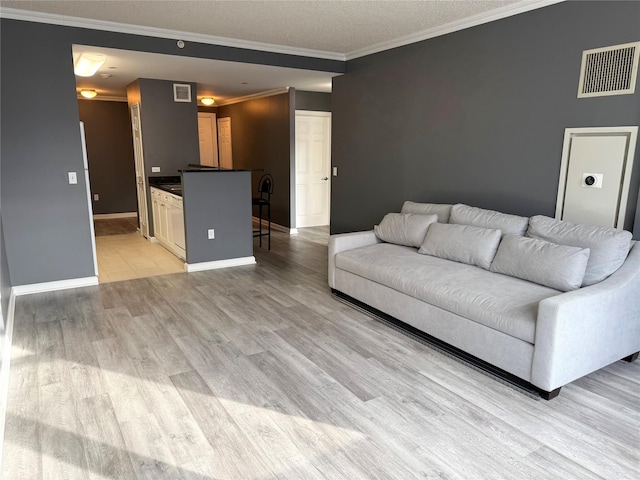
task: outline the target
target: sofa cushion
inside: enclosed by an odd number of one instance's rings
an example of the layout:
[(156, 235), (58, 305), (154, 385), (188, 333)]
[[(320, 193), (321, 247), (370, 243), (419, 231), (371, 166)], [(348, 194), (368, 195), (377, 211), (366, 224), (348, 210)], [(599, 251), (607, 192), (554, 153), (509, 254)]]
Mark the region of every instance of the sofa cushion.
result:
[(417, 203), (410, 201), (405, 201), (402, 208), (401, 213), (408, 213), (425, 215), (436, 214), (438, 217), (438, 222), (443, 223), (448, 223), (452, 204)]
[(518, 235), (524, 235), (527, 229), (529, 218), (515, 215), (501, 213), (496, 211), (483, 209), (462, 204), (457, 204), (452, 207), (449, 222), (453, 224), (459, 224), (470, 225), (483, 228), (487, 228), (501, 230), (503, 235), (511, 234)]
[(589, 249), (555, 244), (542, 240), (514, 235), (508, 235), (503, 238), (491, 267), (491, 271), (527, 280), (562, 291), (568, 291), (578, 289), (582, 284), (589, 256)]
[(539, 302), (543, 299), (559, 294), (559, 291), (510, 276), (495, 274), (477, 267), (417, 253), (415, 249), (386, 243), (381, 243), (341, 252), (336, 255), (336, 268), (344, 270), (381, 284), (443, 309), (530, 343), (534, 343), (535, 327)]
[(377, 237), (385, 242), (414, 247), (420, 247), (423, 242), (428, 229), (431, 224), (437, 222), (437, 215), (422, 215), (395, 213), (388, 213), (378, 225), (374, 226), (374, 232)]
[(425, 254), (472, 265), (478, 266), (487, 270), (489, 269), (496, 253), (501, 237), (501, 230), (481, 228), (468, 225), (450, 224), (443, 224), (437, 223), (430, 226), (423, 243), (419, 250), (419, 254)]
[(630, 250), (632, 236), (630, 232), (607, 227), (592, 226), (563, 221), (540, 215), (531, 217), (527, 233), (528, 237), (537, 238), (558, 244), (591, 249), (582, 285), (586, 286), (600, 282), (615, 272), (624, 262)]

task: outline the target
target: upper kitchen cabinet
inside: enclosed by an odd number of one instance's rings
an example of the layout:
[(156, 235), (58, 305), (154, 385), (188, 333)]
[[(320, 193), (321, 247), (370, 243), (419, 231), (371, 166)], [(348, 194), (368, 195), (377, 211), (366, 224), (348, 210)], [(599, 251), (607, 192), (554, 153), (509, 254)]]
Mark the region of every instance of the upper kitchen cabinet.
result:
[(140, 115), (142, 146), (146, 176), (165, 176), (178, 175), (178, 170), (186, 168), (189, 163), (198, 164), (200, 160), (199, 148), (196, 83), (165, 80), (145, 79), (141, 78), (128, 85), (127, 90), (129, 109), (136, 103), (140, 103)]

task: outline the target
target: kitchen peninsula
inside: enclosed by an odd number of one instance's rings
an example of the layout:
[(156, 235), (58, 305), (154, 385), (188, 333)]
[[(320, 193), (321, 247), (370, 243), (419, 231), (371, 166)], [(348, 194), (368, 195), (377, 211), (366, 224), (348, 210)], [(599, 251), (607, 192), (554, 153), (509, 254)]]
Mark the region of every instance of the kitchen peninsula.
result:
[[(251, 172), (247, 170), (220, 169), (191, 167), (178, 172), (180, 176), (162, 177), (148, 177), (151, 190), (154, 235), (163, 246), (186, 261), (185, 271), (196, 271), (250, 264), (254, 264), (251, 216)], [(182, 206), (182, 223), (180, 223), (180, 206)]]

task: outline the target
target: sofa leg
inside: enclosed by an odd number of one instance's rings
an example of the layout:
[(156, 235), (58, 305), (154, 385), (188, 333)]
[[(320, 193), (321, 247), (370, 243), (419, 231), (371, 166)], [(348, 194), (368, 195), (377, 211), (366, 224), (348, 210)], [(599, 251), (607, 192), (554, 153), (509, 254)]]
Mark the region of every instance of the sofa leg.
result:
[(632, 362), (638, 359), (640, 352), (636, 352), (624, 358), (623, 359), (623, 360), (628, 362)]
[(562, 387), (557, 388), (551, 391), (540, 391), (540, 396), (547, 401), (552, 399), (558, 396)]

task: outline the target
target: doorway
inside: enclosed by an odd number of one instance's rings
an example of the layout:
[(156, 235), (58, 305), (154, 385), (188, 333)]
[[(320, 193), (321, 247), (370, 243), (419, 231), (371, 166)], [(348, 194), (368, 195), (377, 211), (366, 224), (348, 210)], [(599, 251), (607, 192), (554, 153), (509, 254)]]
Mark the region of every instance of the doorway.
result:
[(216, 113), (198, 112), (198, 126), (200, 153), (200, 165), (219, 167), (218, 152), (217, 129)]
[(233, 169), (232, 147), (231, 124), (231, 117), (225, 117), (217, 119), (219, 152), (219, 164), (220, 168)]
[(330, 222), (330, 177), (331, 161), (330, 157), (331, 143), (331, 112), (296, 111), (295, 118), (295, 168), (296, 190), (296, 228), (327, 226)]

